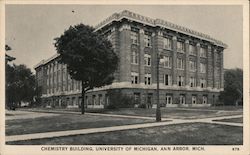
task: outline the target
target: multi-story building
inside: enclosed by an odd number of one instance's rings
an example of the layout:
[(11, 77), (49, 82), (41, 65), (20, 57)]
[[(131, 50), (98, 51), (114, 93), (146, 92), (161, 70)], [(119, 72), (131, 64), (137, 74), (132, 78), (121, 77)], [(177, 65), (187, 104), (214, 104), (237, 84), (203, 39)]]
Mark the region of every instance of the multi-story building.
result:
[[(113, 45), (114, 51), (119, 55), (119, 65), (115, 74), (115, 79), (111, 85), (93, 89), (86, 94), (85, 99), (87, 107), (102, 107), (109, 102), (109, 97), (106, 90), (118, 90), (125, 95), (131, 96), (139, 103), (149, 104), (154, 105), (156, 102), (157, 52), (161, 57), (159, 69), (160, 103), (164, 106), (209, 106), (218, 102), (219, 92), (223, 90), (223, 51), (228, 45), (207, 35), (175, 24), (159, 19), (153, 19), (136, 14), (125, 10), (120, 13), (115, 13), (96, 26), (96, 31), (98, 31), (107, 37)], [(42, 87), (42, 97), (45, 105), (64, 106), (77, 106), (81, 104), (81, 87), (80, 82), (70, 79), (66, 66), (58, 63), (59, 55), (57, 54), (49, 59), (41, 61), (35, 68), (37, 73), (38, 85)]]

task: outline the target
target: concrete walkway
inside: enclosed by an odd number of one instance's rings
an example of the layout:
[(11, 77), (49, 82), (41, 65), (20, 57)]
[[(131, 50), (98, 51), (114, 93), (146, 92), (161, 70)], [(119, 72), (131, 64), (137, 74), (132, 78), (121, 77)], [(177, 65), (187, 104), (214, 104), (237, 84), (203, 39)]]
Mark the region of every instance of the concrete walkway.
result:
[[(83, 129), (77, 130), (62, 131), (50, 132), (41, 133), (29, 134), (19, 135), (7, 136), (5, 137), (7, 142), (14, 141), (27, 140), (36, 139), (47, 138), (51, 138), (65, 136), (79, 135), (95, 133), (109, 132), (114, 131), (118, 131), (136, 129), (146, 128), (151, 127), (164, 126), (173, 124), (194, 123), (198, 123), (196, 122), (203, 123), (208, 123), (217, 124), (238, 126), (242, 126), (242, 124), (241, 123), (221, 122), (216, 122), (212, 120), (236, 118), (242, 117), (242, 115), (238, 115), (236, 116), (227, 116), (210, 118), (198, 119), (185, 120), (177, 119), (172, 119), (172, 121), (159, 122), (151, 123), (138, 124), (128, 125), (117, 126), (98, 128)], [(92, 115), (120, 117), (133, 118), (153, 119), (152, 117), (128, 116), (122, 115), (102, 114), (92, 113), (88, 113), (86, 114)]]

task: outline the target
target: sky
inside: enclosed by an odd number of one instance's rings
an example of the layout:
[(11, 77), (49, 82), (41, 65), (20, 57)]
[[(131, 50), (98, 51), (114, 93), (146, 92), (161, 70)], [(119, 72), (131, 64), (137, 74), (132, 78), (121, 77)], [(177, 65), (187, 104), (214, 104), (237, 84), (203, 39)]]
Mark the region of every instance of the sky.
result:
[(228, 48), (224, 50), (224, 68), (243, 68), (243, 54), (242, 23), (243, 25), (242, 7), (235, 5), (26, 5), (21, 5), (7, 4), (5, 10), (6, 25), (5, 36), (5, 43), (12, 47), (12, 51), (8, 51), (9, 55), (16, 57), (15, 64), (25, 64), (34, 71), (33, 67), (42, 60), (53, 56), (56, 52), (54, 45), (54, 38), (59, 37), (71, 25), (75, 25), (81, 23), (94, 26), (109, 16), (116, 12), (120, 12), (124, 10), (128, 10), (151, 18), (158, 18), (198, 31), (209, 35), (227, 44)]

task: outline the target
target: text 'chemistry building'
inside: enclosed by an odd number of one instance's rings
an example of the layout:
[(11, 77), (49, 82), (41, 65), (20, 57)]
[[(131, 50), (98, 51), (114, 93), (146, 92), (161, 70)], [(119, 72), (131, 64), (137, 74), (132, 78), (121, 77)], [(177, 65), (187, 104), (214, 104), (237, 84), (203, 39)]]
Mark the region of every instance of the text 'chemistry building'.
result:
[[(207, 35), (160, 19), (153, 19), (146, 17), (127, 11), (119, 13), (115, 13), (96, 26), (96, 30), (104, 34), (110, 40), (113, 45), (114, 51), (119, 55), (119, 65), (115, 75), (115, 79), (111, 85), (89, 91), (86, 95), (85, 101), (88, 108), (102, 108), (110, 102), (107, 90), (117, 91), (132, 98), (136, 104), (145, 104), (152, 105), (156, 104), (157, 66), (157, 53), (161, 56), (159, 71), (160, 95), (160, 102), (162, 106), (209, 106), (217, 103), (219, 94), (223, 89), (223, 51), (228, 45)], [(79, 81), (72, 80), (68, 74), (66, 66), (58, 63), (59, 55), (55, 55), (49, 59), (41, 61), (35, 68), (37, 75), (38, 84), (42, 89), (42, 105), (51, 106), (78, 107), (81, 103), (81, 86)]]

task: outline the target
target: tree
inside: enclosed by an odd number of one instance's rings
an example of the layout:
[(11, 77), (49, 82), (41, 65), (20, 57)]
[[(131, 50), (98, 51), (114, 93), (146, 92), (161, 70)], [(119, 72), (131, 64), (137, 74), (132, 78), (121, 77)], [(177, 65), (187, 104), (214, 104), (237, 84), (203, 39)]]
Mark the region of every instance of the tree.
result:
[[(16, 58), (13, 57), (6, 54), (5, 55), (5, 61), (6, 65), (9, 61), (12, 61), (16, 59)], [(5, 50), (6, 52), (12, 50), (12, 49), (9, 45), (5, 45)]]
[(59, 37), (55, 39), (55, 46), (57, 51), (60, 55), (60, 62), (67, 65), (68, 72), (72, 78), (76, 80), (81, 81), (82, 89), (82, 101), (81, 110), (83, 115), (85, 111), (84, 102), (84, 98), (86, 91), (87, 91), (96, 87), (100, 87), (106, 85), (111, 84), (114, 78), (113, 74), (117, 67), (118, 62), (118, 58), (116, 54), (113, 50), (112, 45), (107, 39), (107, 38), (98, 33), (94, 31), (94, 28), (83, 24), (78, 24), (80, 25), (71, 26)]
[(36, 85), (35, 84), (35, 77), (29, 68), (28, 68), (24, 65), (17, 65), (13, 64), (13, 66), (6, 64), (6, 106), (10, 108), (17, 105), (17, 103), (20, 107), (21, 102), (32, 102), (35, 94)]
[(237, 106), (242, 99), (243, 97), (243, 73), (242, 69), (237, 68), (235, 69), (230, 69), (225, 71), (224, 76), (224, 91), (220, 93), (220, 98), (224, 103), (226, 105), (231, 105), (233, 104)]

